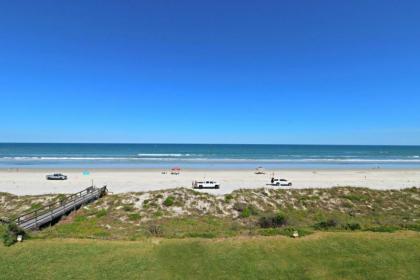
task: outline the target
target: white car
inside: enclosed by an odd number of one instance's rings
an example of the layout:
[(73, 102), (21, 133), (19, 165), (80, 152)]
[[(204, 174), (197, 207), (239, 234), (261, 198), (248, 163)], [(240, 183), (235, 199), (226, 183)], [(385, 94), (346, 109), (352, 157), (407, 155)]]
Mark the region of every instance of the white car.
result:
[(194, 181), (192, 184), (193, 189), (219, 189), (221, 185), (214, 181)]
[(46, 178), (48, 180), (67, 180), (68, 177), (67, 176), (60, 173), (54, 173), (56, 174), (47, 175)]
[(285, 179), (272, 178), (271, 180), (271, 184), (269, 185), (276, 186), (292, 186), (292, 183)]

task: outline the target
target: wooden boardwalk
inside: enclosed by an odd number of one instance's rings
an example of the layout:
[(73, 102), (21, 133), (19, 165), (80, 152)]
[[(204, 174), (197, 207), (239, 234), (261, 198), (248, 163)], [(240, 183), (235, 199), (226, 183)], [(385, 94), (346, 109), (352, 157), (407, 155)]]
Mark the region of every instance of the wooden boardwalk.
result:
[(63, 216), (79, 208), (83, 205), (87, 204), (103, 196), (107, 191), (107, 187), (97, 188), (92, 186), (80, 192), (68, 196), (62, 200), (56, 202), (45, 206), (39, 209), (25, 213), (19, 216), (14, 222), (21, 228), (25, 230), (31, 230), (38, 229), (43, 226), (51, 223), (59, 219)]

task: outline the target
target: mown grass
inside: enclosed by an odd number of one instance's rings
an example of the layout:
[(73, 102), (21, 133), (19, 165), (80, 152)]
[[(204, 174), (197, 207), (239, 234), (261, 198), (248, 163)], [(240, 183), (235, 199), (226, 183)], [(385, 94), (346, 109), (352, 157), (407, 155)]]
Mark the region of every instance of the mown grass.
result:
[(213, 239), (148, 239), (141, 241), (111, 241), (59, 239), (54, 240), (32, 240), (9, 247), (0, 246), (0, 274), (2, 279), (178, 279), (417, 279), (420, 274), (420, 233), (414, 232), (380, 233), (358, 232), (356, 233), (318, 233), (299, 239), (292, 239), (280, 236), (268, 237)]

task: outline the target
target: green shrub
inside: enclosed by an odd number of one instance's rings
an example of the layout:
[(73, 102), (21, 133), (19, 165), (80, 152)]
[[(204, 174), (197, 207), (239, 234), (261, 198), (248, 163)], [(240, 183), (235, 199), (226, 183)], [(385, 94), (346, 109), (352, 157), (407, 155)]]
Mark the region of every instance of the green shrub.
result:
[(239, 212), (240, 212), (240, 217), (245, 218), (249, 217), (253, 215), (257, 215), (258, 214), (258, 210), (252, 205), (250, 205), (243, 203), (238, 202), (234, 204), (233, 209)]
[(360, 224), (358, 223), (348, 223), (343, 227), (347, 230), (352, 230), (352, 231), (356, 230), (360, 230), (361, 228)]
[(248, 206), (241, 212), (241, 216), (242, 218), (246, 218), (254, 215), (258, 215), (258, 211), (254, 206), (250, 205)]
[(233, 199), (233, 196), (231, 194), (227, 194), (226, 196), (225, 194), (225, 201), (228, 202)]
[(174, 203), (175, 198), (173, 196), (169, 196), (163, 201), (163, 205), (168, 207), (173, 205)]
[(10, 246), (17, 242), (17, 237), (18, 235), (22, 235), (23, 237), (26, 235), (25, 231), (18, 226), (14, 223), (8, 223), (6, 226), (2, 236), (4, 245), (6, 246)]
[(409, 230), (418, 231), (420, 232), (420, 224), (407, 224), (409, 225), (405, 225), (405, 229)]
[(245, 208), (241, 213), (241, 217), (244, 218), (250, 217), (252, 214), (250, 208)]
[(287, 218), (284, 214), (280, 213), (276, 213), (278, 214), (273, 214), (264, 216), (259, 219), (258, 223), (261, 228), (272, 228), (281, 227), (287, 225)]
[(329, 220), (321, 221), (319, 222), (314, 225), (314, 228), (320, 230), (324, 230), (334, 228), (336, 228), (338, 224), (338, 221), (334, 219), (327, 219)]

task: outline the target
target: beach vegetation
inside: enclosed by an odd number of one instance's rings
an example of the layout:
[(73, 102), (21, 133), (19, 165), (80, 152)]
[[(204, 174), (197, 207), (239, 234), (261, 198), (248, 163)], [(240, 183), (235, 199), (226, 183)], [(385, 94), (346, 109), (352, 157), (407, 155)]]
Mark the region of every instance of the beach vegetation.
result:
[(163, 201), (163, 205), (167, 207), (169, 207), (173, 205), (175, 200), (175, 197), (173, 196), (169, 196)]
[(241, 202), (237, 202), (233, 205), (233, 209), (239, 212), (239, 216), (243, 218), (247, 218), (253, 215), (257, 215), (259, 211), (258, 210), (254, 205)]
[(158, 224), (154, 223), (149, 223), (147, 226), (148, 233), (153, 236), (155, 237), (159, 237), (163, 236), (163, 231), (162, 227)]
[(141, 217), (139, 213), (132, 213), (128, 214), (128, 217), (130, 221), (136, 221), (140, 220)]
[(124, 204), (123, 206), (123, 210), (127, 212), (131, 212), (135, 209), (134, 208), (132, 204)]
[(58, 194), (55, 199), (57, 201), (63, 201), (68, 197), (64, 194)]
[(38, 210), (42, 208), (43, 206), (43, 204), (39, 202), (35, 202), (37, 203), (32, 203), (29, 210), (32, 211)]
[(348, 223), (344, 225), (344, 229), (353, 231), (356, 230), (361, 230), (362, 228), (360, 224), (358, 223)]
[(420, 224), (408, 224), (404, 225), (404, 227), (405, 229), (415, 231), (420, 232)]
[[(318, 231), (374, 231), (393, 232), (386, 226), (402, 230), (418, 231), (420, 227), (417, 223), (420, 219), (420, 189), (416, 188), (389, 191), (373, 190), (361, 188), (342, 187), (331, 189), (243, 189), (224, 196), (215, 196), (181, 188), (143, 193), (115, 194), (106, 196), (101, 199), (79, 209), (53, 226), (32, 234), (32, 238), (88, 238), (130, 240), (137, 240), (151, 235), (147, 227), (147, 223), (154, 223), (162, 228), (161, 237), (170, 238), (189, 238), (202, 236), (206, 238), (274, 234), (284, 228), (307, 229)], [(25, 209), (29, 209), (33, 203), (40, 203), (44, 205), (58, 196), (17, 196), (2, 193), (4, 203), (0, 205), (0, 216), (5, 216), (11, 220)], [(350, 199), (345, 196), (350, 194), (364, 198)], [(162, 200), (156, 200), (160, 194)], [(135, 223), (141, 220), (146, 223)], [(230, 199), (226, 204), (226, 197)]]
[(379, 232), (385, 232), (392, 233), (397, 231), (401, 229), (401, 228), (397, 226), (381, 225), (383, 226), (379, 226), (371, 227), (367, 229), (368, 231)]
[(106, 216), (108, 214), (108, 210), (106, 209), (101, 209), (96, 212), (96, 217), (99, 218)]
[(23, 238), (27, 236), (26, 232), (13, 222), (9, 222), (4, 227), (3, 225), (1, 235), (2, 233), (3, 244), (6, 246), (10, 246), (17, 242), (17, 239), (19, 235)]
[(314, 223), (314, 228), (320, 230), (325, 230), (332, 229), (336, 228), (339, 224), (339, 222), (335, 219), (328, 219), (319, 222), (315, 224)]
[(346, 194), (341, 196), (342, 198), (347, 199), (353, 202), (360, 202), (368, 200), (370, 198), (366, 195), (362, 194)]
[(285, 215), (285, 214), (278, 212), (280, 213), (272, 214), (265, 215), (261, 217), (260, 217), (258, 221), (258, 225), (262, 228), (271, 228), (282, 227), (286, 225), (287, 225), (288, 221), (286, 216)]
[(224, 196), (225, 202), (230, 202), (233, 198), (234, 197), (230, 194), (228, 194)]

